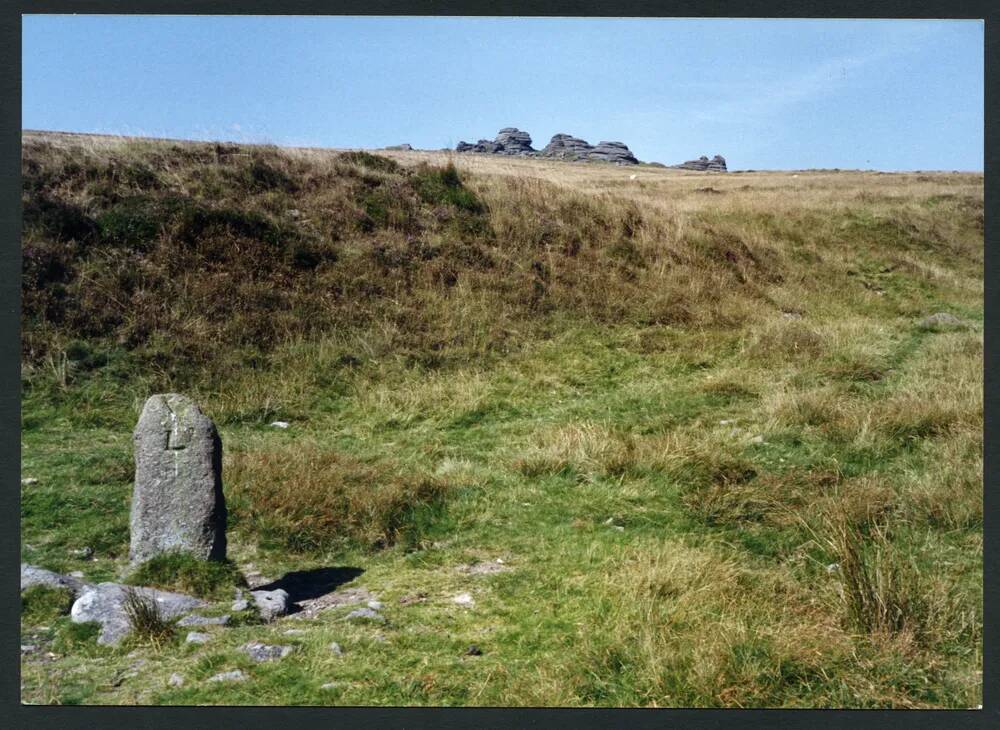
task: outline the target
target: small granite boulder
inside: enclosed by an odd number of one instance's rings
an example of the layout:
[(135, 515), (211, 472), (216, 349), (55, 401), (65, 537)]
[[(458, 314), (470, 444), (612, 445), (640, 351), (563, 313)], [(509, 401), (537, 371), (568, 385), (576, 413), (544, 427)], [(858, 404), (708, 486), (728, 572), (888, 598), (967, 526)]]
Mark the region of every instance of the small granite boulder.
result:
[(222, 446), (215, 425), (190, 398), (175, 393), (151, 396), (146, 402), (134, 433), (136, 475), (131, 510), (131, 532), (130, 559), (134, 564), (171, 551), (183, 551), (201, 559), (224, 560), (226, 555), (226, 509), (222, 489)]
[(131, 629), (124, 606), (128, 589), (132, 589), (141, 596), (155, 601), (163, 618), (167, 620), (177, 618), (206, 605), (205, 601), (190, 596), (143, 587), (134, 587), (107, 582), (88, 587), (73, 604), (70, 613), (71, 621), (75, 623), (98, 622), (102, 628), (97, 640), (99, 644), (110, 645), (117, 644), (130, 633)]
[(943, 312), (930, 315), (919, 322), (918, 327), (923, 330), (932, 331), (941, 331), (951, 329), (961, 329), (967, 326), (965, 322), (952, 314)]
[(273, 621), (274, 619), (289, 613), (290, 607), (289, 595), (284, 589), (277, 589), (272, 591), (252, 591), (250, 594), (258, 610), (260, 617), (267, 622)]
[(20, 590), (23, 591), (35, 585), (42, 585), (54, 588), (63, 588), (72, 592), (74, 596), (78, 596), (85, 590), (93, 586), (75, 577), (63, 575), (28, 564), (21, 564)]

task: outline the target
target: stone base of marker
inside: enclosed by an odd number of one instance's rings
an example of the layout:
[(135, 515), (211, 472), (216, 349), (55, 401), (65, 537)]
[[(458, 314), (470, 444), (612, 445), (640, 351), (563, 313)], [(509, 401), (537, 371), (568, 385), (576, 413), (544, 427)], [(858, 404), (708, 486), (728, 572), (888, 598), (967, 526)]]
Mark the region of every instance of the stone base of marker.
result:
[(190, 398), (179, 394), (158, 394), (150, 397), (145, 404), (134, 432), (135, 462), (136, 471), (131, 511), (130, 561), (135, 564), (168, 552), (183, 552), (204, 560), (224, 560), (226, 556), (226, 510), (222, 487), (222, 445), (215, 425)]

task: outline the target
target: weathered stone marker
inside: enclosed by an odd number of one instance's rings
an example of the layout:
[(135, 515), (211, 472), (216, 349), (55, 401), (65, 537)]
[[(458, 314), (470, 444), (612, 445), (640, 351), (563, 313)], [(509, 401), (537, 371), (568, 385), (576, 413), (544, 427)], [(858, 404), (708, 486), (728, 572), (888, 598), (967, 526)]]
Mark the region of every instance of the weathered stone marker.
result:
[(131, 510), (131, 532), (130, 559), (134, 564), (166, 552), (181, 551), (200, 559), (223, 560), (226, 555), (226, 510), (221, 481), (222, 447), (215, 425), (190, 398), (179, 394), (157, 394), (146, 401), (134, 433), (136, 475)]

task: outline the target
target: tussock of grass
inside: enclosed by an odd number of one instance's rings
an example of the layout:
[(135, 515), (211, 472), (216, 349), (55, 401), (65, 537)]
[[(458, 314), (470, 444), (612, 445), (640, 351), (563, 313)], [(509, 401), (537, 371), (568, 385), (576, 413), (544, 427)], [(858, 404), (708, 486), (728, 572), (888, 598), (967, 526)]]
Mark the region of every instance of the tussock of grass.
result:
[(157, 603), (154, 599), (145, 596), (133, 589), (126, 588), (123, 606), (131, 631), (129, 636), (136, 642), (160, 645), (171, 639), (174, 634), (174, 629), (171, 623), (164, 619)]
[(838, 560), (837, 565), (842, 576), (843, 594), (848, 619), (855, 629), (868, 633), (894, 635), (905, 631), (920, 632), (925, 624), (927, 611), (917, 571), (896, 554), (887, 535), (885, 524), (871, 519), (861, 525), (840, 516), (829, 527), (831, 535), (828, 539)]
[[(608, 597), (606, 626), (586, 640), (591, 664), (579, 674), (580, 689), (588, 701), (615, 704), (620, 692), (637, 691), (648, 706), (793, 706), (811, 694), (810, 685), (821, 675), (820, 648), (827, 664), (845, 650), (847, 637), (820, 617), (797, 587), (768, 575), (757, 574), (711, 552), (674, 544), (660, 548), (632, 550), (614, 565), (615, 594)], [(786, 607), (776, 614), (769, 607), (776, 598)], [(622, 636), (630, 637), (628, 643), (616, 640)]]
[(178, 552), (172, 552), (156, 556), (136, 567), (126, 580), (129, 584), (140, 586), (147, 586), (186, 593), (201, 597), (211, 597), (222, 599), (232, 596), (233, 588), (246, 586), (246, 582), (236, 565), (230, 560), (224, 562), (201, 560), (191, 555)]
[(231, 509), (239, 529), (258, 535), (263, 540), (294, 550), (311, 550), (354, 544), (369, 548), (391, 545), (401, 540), (412, 542), (420, 538), (414, 532), (425, 520), (425, 515), (441, 508), (448, 486), (442, 479), (432, 476), (411, 475), (386, 463), (368, 464), (342, 453), (300, 443), (291, 448), (274, 451), (233, 453), (227, 465), (227, 492), (232, 495)]
[(606, 428), (591, 422), (565, 427), (543, 434), (538, 445), (533, 446), (528, 452), (515, 460), (514, 467), (525, 476), (535, 477), (547, 474), (563, 474), (573, 471), (578, 479), (585, 480), (594, 476), (620, 475), (635, 463), (633, 457), (634, 445), (629, 438), (611, 432)]

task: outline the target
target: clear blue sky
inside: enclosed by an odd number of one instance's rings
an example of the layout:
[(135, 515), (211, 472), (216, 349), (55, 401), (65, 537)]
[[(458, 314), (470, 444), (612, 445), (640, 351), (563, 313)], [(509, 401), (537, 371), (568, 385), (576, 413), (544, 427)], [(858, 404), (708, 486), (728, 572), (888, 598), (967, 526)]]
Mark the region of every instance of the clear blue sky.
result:
[(672, 164), (701, 155), (724, 154), (731, 169), (843, 168), (983, 170), (983, 25), (977, 21), (928, 21), (617, 19), (96, 16), (35, 16), (23, 18), (23, 128), (336, 147), (377, 147), (404, 142), (429, 150), (494, 136), (500, 127), (513, 126), (529, 131), (538, 149), (559, 131), (596, 141), (623, 140), (641, 160)]

